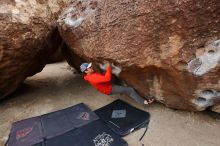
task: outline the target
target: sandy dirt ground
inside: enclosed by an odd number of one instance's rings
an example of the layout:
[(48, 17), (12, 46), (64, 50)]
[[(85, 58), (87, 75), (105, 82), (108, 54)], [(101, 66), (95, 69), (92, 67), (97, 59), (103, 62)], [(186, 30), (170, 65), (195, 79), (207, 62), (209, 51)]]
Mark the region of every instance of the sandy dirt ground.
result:
[(12, 123), (16, 121), (62, 109), (63, 109), (82, 102), (88, 105), (93, 110), (103, 106), (113, 101), (118, 98), (128, 101), (130, 104), (147, 111), (151, 113), (151, 119), (147, 133), (141, 142), (138, 141), (144, 131), (144, 129), (139, 130), (125, 137), (124, 138), (130, 146), (220, 146), (220, 119), (219, 115), (206, 112), (197, 113), (174, 110), (167, 108), (161, 104), (155, 103), (144, 107), (136, 103), (128, 97), (121, 95), (108, 96), (99, 93), (83, 80), (81, 75), (75, 74), (65, 62), (47, 65), (42, 72), (26, 80), (24, 86), (15, 94), (10, 98), (0, 102), (0, 146), (3, 146), (8, 136)]

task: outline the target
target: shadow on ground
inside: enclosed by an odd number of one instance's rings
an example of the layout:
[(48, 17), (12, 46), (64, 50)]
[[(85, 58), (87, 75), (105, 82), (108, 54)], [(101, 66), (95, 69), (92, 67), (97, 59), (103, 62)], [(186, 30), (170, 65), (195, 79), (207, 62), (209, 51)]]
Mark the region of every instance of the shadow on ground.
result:
[(99, 93), (95, 90), (83, 80), (81, 75), (75, 74), (65, 62), (47, 65), (42, 72), (32, 77), (27, 79), (17, 92), (6, 99), (0, 102), (0, 145), (3, 145), (7, 139), (10, 129), (12, 123), (24, 119), (44, 114), (69, 107), (82, 102), (86, 104), (93, 110), (103, 106), (119, 98), (126, 101), (135, 106), (151, 113), (151, 119), (148, 131), (144, 138), (141, 142), (138, 141), (143, 133), (144, 129), (139, 130), (125, 137), (124, 138), (130, 146), (187, 146), (219, 146), (220, 140), (220, 115), (209, 111), (196, 113), (169, 109), (160, 104), (156, 103), (145, 107), (136, 103), (128, 97), (121, 95), (108, 96)]

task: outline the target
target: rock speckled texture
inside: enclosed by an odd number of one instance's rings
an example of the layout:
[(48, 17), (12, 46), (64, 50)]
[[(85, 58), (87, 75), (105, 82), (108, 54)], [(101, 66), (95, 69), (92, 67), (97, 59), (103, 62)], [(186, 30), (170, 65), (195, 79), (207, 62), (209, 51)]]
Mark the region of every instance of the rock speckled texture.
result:
[[(220, 0), (205, 0), (201, 1), (195, 0), (180, 0), (176, 1), (170, 0), (150, 0), (146, 1), (142, 0), (75, 0), (63, 13), (58, 20), (60, 34), (71, 49), (65, 52), (74, 54), (88, 61), (92, 61), (97, 63), (103, 60), (109, 60), (115, 63), (121, 70), (119, 77), (129, 85), (131, 85), (143, 96), (151, 95), (161, 102), (172, 108), (196, 111), (201, 111), (211, 106), (215, 106), (219, 101), (220, 89), (220, 69), (219, 65), (220, 55), (220, 24)], [(69, 63), (73, 64), (74, 58), (67, 54)]]
[(42, 70), (48, 59), (51, 54), (56, 51), (56, 47), (57, 49), (61, 43), (61, 39), (58, 32), (56, 28), (56, 21), (59, 14), (69, 1), (70, 0), (1, 0), (0, 3), (0, 77), (0, 99), (2, 99), (14, 91), (27, 76), (33, 75)]

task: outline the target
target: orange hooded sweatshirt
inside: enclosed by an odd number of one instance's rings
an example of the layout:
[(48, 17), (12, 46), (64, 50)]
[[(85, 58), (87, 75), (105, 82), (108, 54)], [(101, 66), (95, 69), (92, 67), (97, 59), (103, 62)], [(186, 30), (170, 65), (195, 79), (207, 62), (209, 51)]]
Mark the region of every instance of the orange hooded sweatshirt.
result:
[(85, 75), (84, 78), (87, 81), (95, 88), (102, 93), (106, 94), (110, 94), (112, 90), (111, 75), (112, 75), (111, 73), (112, 71), (111, 66), (109, 66), (106, 71), (105, 74), (102, 74), (97, 72), (90, 74)]

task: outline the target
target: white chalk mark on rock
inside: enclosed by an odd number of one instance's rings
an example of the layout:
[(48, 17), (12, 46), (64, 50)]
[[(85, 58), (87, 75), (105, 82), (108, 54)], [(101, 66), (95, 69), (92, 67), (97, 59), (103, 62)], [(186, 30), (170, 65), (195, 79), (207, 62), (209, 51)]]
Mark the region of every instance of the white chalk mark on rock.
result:
[(215, 102), (215, 100), (220, 100), (220, 92), (217, 91), (213, 89), (206, 89), (208, 90), (199, 91), (195, 91), (198, 93), (196, 93), (198, 97), (196, 99), (192, 99), (192, 103), (197, 106), (198, 111), (199, 110), (203, 110), (207, 108), (208, 107), (213, 106), (213, 105)]
[(200, 56), (199, 57), (192, 60), (188, 63), (188, 70), (194, 74), (200, 76), (208, 72), (212, 69), (216, 67), (218, 64), (220, 60), (220, 40), (218, 40), (211, 43), (207, 46), (205, 48), (205, 53)]
[(122, 70), (121, 68), (117, 66), (112, 63), (111, 65), (112, 67), (112, 74), (116, 75), (118, 77), (120, 74)]
[[(80, 26), (84, 20), (85, 20), (93, 14), (94, 14), (95, 10), (91, 9), (89, 6), (89, 0), (86, 5), (87, 5), (86, 9), (84, 10), (76, 10), (78, 9), (74, 6), (69, 7), (69, 9), (68, 9), (61, 15), (57, 21), (60, 25), (64, 24), (70, 27), (76, 28)], [(81, 11), (80, 15), (78, 15), (78, 11)]]
[[(111, 65), (112, 69), (112, 74), (116, 75), (118, 77), (120, 74), (122, 70), (121, 68), (117, 66), (112, 63)], [(108, 66), (108, 65), (104, 63), (102, 65), (100, 62), (99, 66), (101, 70), (106, 70)]]
[(85, 18), (79, 17), (81, 18), (75, 19), (70, 17), (66, 17), (64, 20), (65, 24), (69, 26), (75, 27), (75, 28), (79, 26), (82, 22), (84, 19)]

